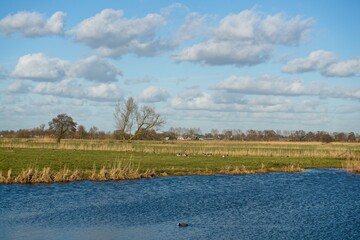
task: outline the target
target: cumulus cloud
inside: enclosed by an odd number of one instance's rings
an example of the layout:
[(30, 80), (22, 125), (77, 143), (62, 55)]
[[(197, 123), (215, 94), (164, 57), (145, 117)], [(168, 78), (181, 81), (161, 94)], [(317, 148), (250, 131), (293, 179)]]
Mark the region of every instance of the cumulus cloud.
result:
[(116, 82), (121, 74), (121, 71), (116, 66), (105, 60), (96, 56), (92, 56), (74, 63), (62, 59), (49, 57), (42, 53), (23, 55), (19, 60), (14, 71), (10, 76), (14, 78), (29, 79), (34, 81), (45, 82), (54, 82), (69, 78), (81, 78), (95, 82)]
[(195, 37), (208, 34), (210, 30), (206, 23), (208, 19), (209, 18), (205, 15), (201, 15), (195, 12), (190, 12), (185, 16), (184, 23), (182, 24), (177, 32), (174, 37), (173, 41), (179, 44), (187, 40), (189, 40)]
[(43, 82), (36, 85), (32, 90), (33, 93), (63, 97), (81, 99), (87, 99), (97, 101), (115, 101), (122, 97), (123, 93), (119, 86), (114, 83), (102, 83), (90, 85), (85, 84), (81, 82), (69, 79), (68, 79), (53, 83), (51, 82)]
[(62, 34), (65, 21), (65, 14), (59, 11), (54, 13), (49, 19), (45, 19), (43, 15), (37, 12), (22, 11), (17, 13), (13, 15), (9, 15), (4, 18), (0, 20), (0, 33), (7, 35), (18, 33), (26, 37), (39, 37), (49, 35), (55, 35)]
[(333, 63), (337, 61), (336, 57), (333, 53), (321, 50), (311, 52), (307, 58), (301, 58), (292, 60), (286, 63), (282, 68), (282, 72), (292, 73), (305, 72), (314, 71), (326, 68), (328, 66)]
[(304, 58), (300, 58), (289, 61), (282, 67), (282, 71), (288, 73), (299, 73), (315, 71), (319, 71), (323, 76), (334, 77), (349, 77), (354, 76), (360, 73), (360, 58), (355, 58), (348, 60), (343, 61), (338, 59), (333, 53), (327, 51), (319, 50), (310, 53), (308, 57)]
[(355, 58), (350, 60), (340, 61), (336, 62), (323, 69), (321, 73), (326, 76), (333, 77), (351, 77), (359, 74), (360, 72), (360, 58)]
[(169, 92), (167, 90), (160, 88), (152, 86), (145, 89), (145, 90), (141, 92), (139, 96), (139, 100), (142, 102), (146, 102), (150, 103), (161, 102), (166, 101), (170, 96)]
[(199, 62), (214, 65), (220, 65), (231, 64), (239, 67), (258, 64), (265, 62), (273, 55), (273, 47), (276, 45), (296, 45), (303, 41), (308, 35), (314, 23), (313, 19), (309, 18), (304, 19), (299, 16), (289, 19), (283, 14), (269, 15), (266, 16), (254, 10), (245, 10), (237, 14), (231, 14), (223, 18), (217, 27), (213, 30), (208, 39), (204, 41), (184, 49), (179, 53), (173, 56), (176, 61), (186, 61)]
[(311, 18), (306, 18), (304, 19), (299, 16), (289, 19), (288, 20), (284, 14), (280, 13), (275, 15), (269, 15), (261, 21), (260, 26), (260, 31), (257, 37), (265, 39), (265, 41), (274, 43), (275, 44), (280, 44), (287, 45), (298, 44), (307, 38), (314, 24), (314, 20)]
[(82, 78), (86, 79), (90, 81), (99, 82), (115, 82), (118, 80), (118, 76), (122, 75), (122, 72), (113, 64), (103, 59), (96, 56), (92, 56), (85, 59), (79, 61), (73, 65), (70, 69), (70, 76)]
[(240, 67), (243, 66), (248, 66), (255, 65), (260, 63), (265, 62), (271, 58), (273, 51), (272, 47), (269, 45), (261, 44), (255, 45), (250, 43), (246, 43), (229, 41), (207, 41), (192, 46), (184, 50), (180, 53), (174, 56), (175, 61), (184, 61), (199, 62), (211, 65), (224, 65), (233, 64)]
[(70, 67), (70, 63), (66, 61), (62, 60), (58, 58), (51, 58), (41, 53), (37, 53), (33, 54), (23, 55), (19, 60), (16, 66), (15, 70), (11, 75), (11, 77), (16, 78), (29, 79), (35, 81), (57, 81), (63, 79), (66, 75), (66, 70)]
[(104, 56), (117, 57), (129, 53), (134, 53), (140, 56), (150, 56), (162, 51), (167, 48), (171, 47), (169, 42), (161, 40), (156, 38), (156, 32), (160, 26), (164, 25), (166, 21), (165, 17), (159, 14), (148, 14), (142, 18), (137, 18), (127, 19), (123, 17), (124, 13), (120, 10), (109, 9), (105, 9), (91, 18), (86, 19), (69, 32), (76, 41), (87, 45), (97, 50)]

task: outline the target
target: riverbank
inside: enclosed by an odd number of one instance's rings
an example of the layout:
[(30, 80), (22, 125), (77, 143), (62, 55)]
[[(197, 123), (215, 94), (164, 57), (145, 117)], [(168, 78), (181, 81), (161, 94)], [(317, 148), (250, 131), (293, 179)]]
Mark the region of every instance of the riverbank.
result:
[(0, 182), (7, 183), (68, 182), (66, 181), (92, 180), (105, 181), (160, 176), (187, 175), (238, 174), (244, 174), (274, 172), (294, 172), (301, 171), (306, 168), (341, 168), (345, 166), (346, 161), (353, 160), (357, 161), (360, 157), (360, 144), (277, 143), (248, 143), (228, 141), (218, 142), (151, 142), (135, 142), (68, 140), (60, 144), (56, 144), (50, 141), (46, 142), (42, 139), (1, 139), (0, 144)]

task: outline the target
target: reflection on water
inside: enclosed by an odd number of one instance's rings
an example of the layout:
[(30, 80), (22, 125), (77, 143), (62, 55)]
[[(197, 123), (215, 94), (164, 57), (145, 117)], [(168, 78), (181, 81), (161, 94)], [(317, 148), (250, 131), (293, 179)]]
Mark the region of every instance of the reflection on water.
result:
[[(309, 170), (302, 173), (279, 173), (252, 175), (226, 176), (222, 175), (216, 176), (169, 177), (129, 181), (109, 182), (77, 182), (64, 184), (12, 185), (0, 185), (0, 239), (172, 239), (360, 239), (360, 176), (346, 173), (338, 170)], [(179, 222), (189, 223), (190, 227), (180, 228), (175, 225)]]

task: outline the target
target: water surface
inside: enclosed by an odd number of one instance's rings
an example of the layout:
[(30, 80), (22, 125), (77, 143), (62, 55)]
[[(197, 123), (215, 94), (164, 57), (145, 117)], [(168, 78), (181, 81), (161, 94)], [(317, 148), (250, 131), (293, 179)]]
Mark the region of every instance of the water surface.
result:
[[(201, 176), (171, 177), (115, 182), (94, 182), (86, 181), (61, 184), (13, 185), (0, 185), (0, 239), (137, 239), (288, 239), (360, 239), (360, 176), (337, 170), (326, 169), (324, 170), (308, 170), (303, 173), (281, 173), (229, 176)], [(189, 223), (190, 227), (180, 228), (175, 225), (179, 222)]]

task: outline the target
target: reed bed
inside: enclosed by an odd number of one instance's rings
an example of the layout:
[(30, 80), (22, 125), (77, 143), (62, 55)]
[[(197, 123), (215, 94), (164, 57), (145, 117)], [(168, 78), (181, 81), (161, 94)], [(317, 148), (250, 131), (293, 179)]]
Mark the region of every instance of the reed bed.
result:
[(358, 160), (347, 160), (349, 161), (345, 161), (343, 165), (343, 168), (347, 170), (348, 171), (360, 174), (360, 161)]
[(104, 166), (97, 171), (95, 165), (91, 171), (81, 170), (76, 169), (72, 170), (66, 167), (58, 171), (54, 171), (49, 168), (51, 167), (45, 167), (42, 169), (32, 168), (32, 167), (22, 170), (19, 174), (14, 176), (11, 169), (8, 170), (7, 174), (3, 175), (2, 171), (0, 171), (0, 183), (7, 184), (13, 183), (20, 184), (48, 183), (61, 182), (68, 182), (85, 180), (96, 181), (100, 181), (121, 180), (130, 179), (149, 178), (155, 176), (155, 170), (147, 170), (143, 172), (139, 172), (139, 168), (135, 168), (132, 162), (126, 163), (120, 162), (115, 165), (111, 167), (106, 167)]
[[(138, 168), (134, 168), (134, 166), (131, 162), (125, 165), (121, 162), (109, 168), (104, 166), (97, 171), (95, 165), (91, 171), (81, 171), (77, 169), (71, 170), (66, 167), (58, 171), (53, 171), (48, 167), (44, 167), (43, 169), (29, 168), (22, 170), (19, 175), (14, 176), (10, 168), (5, 176), (0, 170), (0, 184), (29, 184), (44, 183), (69, 182), (86, 180), (93, 181), (108, 181), (125, 180), (145, 178), (149, 178), (157, 176), (168, 176), (168, 172), (162, 172), (157, 174), (155, 170), (151, 170), (149, 169), (141, 173)], [(204, 169), (193, 172), (178, 172), (172, 175), (203, 175), (226, 174), (236, 175), (243, 174), (250, 174), (274, 172), (302, 172), (304, 169), (294, 165), (290, 165), (279, 168), (265, 168), (263, 164), (260, 169), (248, 169), (243, 165), (241, 166), (227, 166), (220, 169), (219, 171)]]
[(260, 173), (279, 172), (302, 172), (305, 170), (298, 165), (291, 164), (283, 167), (277, 168), (272, 167), (268, 168), (266, 168), (262, 163), (262, 167), (259, 169), (252, 170), (248, 169), (243, 165), (241, 167), (235, 166), (227, 166), (221, 169), (220, 172), (220, 173), (225, 174), (235, 174), (233, 175), (242, 174), (255, 174)]

